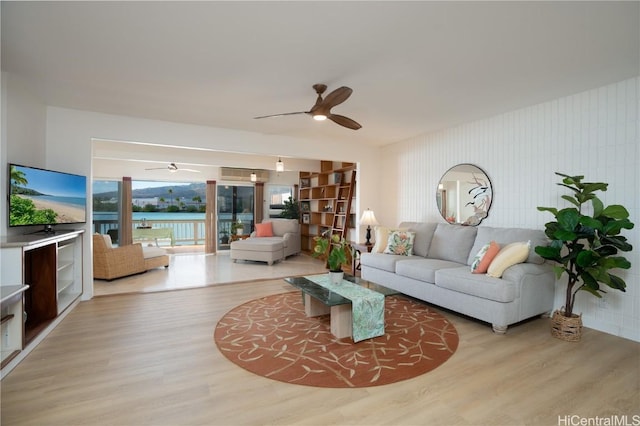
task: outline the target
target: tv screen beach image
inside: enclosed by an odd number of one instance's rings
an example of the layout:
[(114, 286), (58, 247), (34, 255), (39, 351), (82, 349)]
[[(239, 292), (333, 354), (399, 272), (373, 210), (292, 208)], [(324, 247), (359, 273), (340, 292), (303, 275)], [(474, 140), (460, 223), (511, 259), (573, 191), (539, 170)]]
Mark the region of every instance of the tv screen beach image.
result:
[(84, 223), (86, 219), (86, 177), (77, 175), (16, 165), (10, 165), (10, 177), (9, 226), (62, 224), (60, 223)]

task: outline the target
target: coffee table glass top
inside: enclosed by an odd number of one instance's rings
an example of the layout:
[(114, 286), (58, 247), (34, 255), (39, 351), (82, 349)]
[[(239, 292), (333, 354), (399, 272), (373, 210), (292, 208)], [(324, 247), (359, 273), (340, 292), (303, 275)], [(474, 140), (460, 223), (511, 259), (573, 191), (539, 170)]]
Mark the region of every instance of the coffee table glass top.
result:
[[(284, 280), (293, 286), (300, 289), (302, 292), (311, 296), (328, 306), (335, 306), (345, 304), (351, 304), (350, 300), (342, 296), (313, 282), (305, 277), (287, 277)], [(397, 291), (369, 282), (360, 278), (345, 273), (343, 281), (344, 285), (359, 285), (384, 295), (397, 294)]]

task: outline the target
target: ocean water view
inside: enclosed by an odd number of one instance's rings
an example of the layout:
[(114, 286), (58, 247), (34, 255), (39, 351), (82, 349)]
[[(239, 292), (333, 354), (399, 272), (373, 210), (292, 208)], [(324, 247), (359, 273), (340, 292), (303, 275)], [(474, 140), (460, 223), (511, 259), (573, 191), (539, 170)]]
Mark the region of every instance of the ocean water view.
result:
[(40, 195), (38, 196), (32, 196), (32, 198), (38, 200), (54, 202), (58, 204), (68, 205), (74, 207), (80, 206), (85, 208), (86, 204), (86, 198), (82, 197), (55, 196), (47, 195)]

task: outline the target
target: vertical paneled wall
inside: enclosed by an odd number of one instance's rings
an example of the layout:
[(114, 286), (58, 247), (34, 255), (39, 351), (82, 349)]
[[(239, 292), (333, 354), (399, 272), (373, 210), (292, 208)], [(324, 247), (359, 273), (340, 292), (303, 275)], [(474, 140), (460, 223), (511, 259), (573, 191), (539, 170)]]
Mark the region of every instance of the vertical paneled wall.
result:
[[(634, 251), (626, 255), (633, 265), (631, 270), (620, 272), (627, 283), (627, 293), (609, 290), (603, 302), (584, 292), (578, 296), (578, 312), (582, 312), (586, 326), (640, 341), (640, 192), (639, 103), (640, 77), (617, 83), (420, 137), (384, 147), (385, 173), (398, 179), (384, 179), (383, 188), (389, 199), (388, 207), (381, 215), (385, 223), (398, 223), (402, 221), (442, 221), (436, 207), (435, 192), (440, 177), (450, 167), (459, 163), (472, 163), (484, 169), (493, 183), (494, 197), (489, 216), (481, 225), (500, 227), (544, 228), (544, 223), (552, 219), (550, 214), (536, 211), (536, 206), (569, 206), (561, 197), (565, 192), (557, 184), (556, 171), (572, 175), (583, 174), (588, 181), (603, 181), (609, 183), (609, 189), (602, 197), (604, 204), (624, 204), (637, 228), (624, 233), (634, 246)], [(558, 285), (555, 306), (561, 306), (563, 298), (562, 287)]]

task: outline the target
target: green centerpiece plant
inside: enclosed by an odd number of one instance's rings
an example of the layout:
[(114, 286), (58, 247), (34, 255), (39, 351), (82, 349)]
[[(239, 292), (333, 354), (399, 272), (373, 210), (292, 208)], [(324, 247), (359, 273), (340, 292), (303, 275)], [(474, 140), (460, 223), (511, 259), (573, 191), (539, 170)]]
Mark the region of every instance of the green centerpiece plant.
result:
[(338, 273), (342, 272), (342, 266), (347, 264), (348, 260), (347, 252), (349, 251), (350, 246), (347, 241), (338, 234), (332, 234), (327, 236), (328, 231), (321, 236), (314, 237), (315, 244), (312, 256), (318, 258), (326, 258), (329, 267), (329, 271)]
[[(629, 269), (632, 265), (625, 257), (617, 255), (619, 251), (628, 252), (632, 250), (632, 245), (627, 242), (627, 238), (620, 234), (623, 229), (632, 229), (635, 225), (628, 219), (629, 214), (626, 208), (621, 205), (605, 206), (595, 193), (607, 190), (608, 184), (600, 182), (583, 182), (584, 176), (571, 176), (560, 173), (555, 173), (563, 178), (559, 185), (571, 191), (573, 195), (563, 195), (562, 198), (574, 206), (558, 210), (553, 207), (538, 207), (538, 211), (547, 211), (554, 215), (555, 220), (545, 224), (545, 233), (551, 241), (549, 246), (535, 246), (535, 252), (545, 259), (555, 262), (554, 270), (558, 279), (567, 274), (564, 306), (561, 312), (555, 311), (552, 320), (552, 334), (556, 337), (574, 342), (580, 339), (582, 325), (580, 316), (574, 314), (574, 306), (577, 293), (582, 290), (600, 298), (606, 291), (601, 288), (601, 284), (625, 292), (626, 282), (611, 271), (617, 269)], [(569, 319), (579, 320), (579, 324), (573, 324)]]

